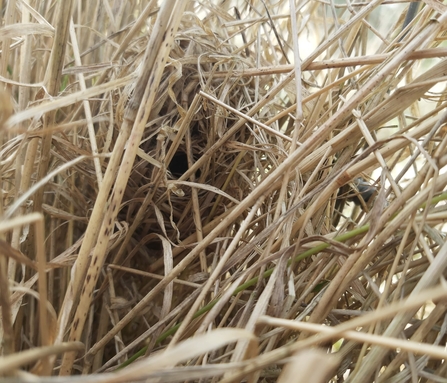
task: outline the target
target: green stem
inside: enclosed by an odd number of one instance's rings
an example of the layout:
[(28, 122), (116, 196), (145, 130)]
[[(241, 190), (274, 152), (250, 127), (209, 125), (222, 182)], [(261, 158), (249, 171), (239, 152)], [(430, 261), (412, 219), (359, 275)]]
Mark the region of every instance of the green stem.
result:
[[(331, 245), (328, 243), (322, 243), (298, 255), (294, 258), (288, 261), (288, 266), (293, 262), (298, 262), (321, 252)], [(274, 272), (274, 266), (264, 272), (261, 276), (255, 277), (237, 287), (233, 294), (234, 297), (239, 293), (258, 283), (259, 278), (267, 278)], [(365, 225), (338, 236), (334, 238), (335, 241), (340, 242), (344, 242), (352, 238), (365, 233), (369, 230), (370, 224)], [(181, 324), (180, 322), (163, 333), (158, 337), (155, 344), (159, 344), (177, 331)], [(196, 312), (193, 317), (194, 319), (199, 317), (213, 308), (220, 298), (217, 298), (206, 305)], [(130, 364), (139, 357), (144, 355), (147, 349), (147, 345), (139, 351), (122, 364), (121, 364), (119, 368), (123, 368)], [(435, 197), (430, 202), (430, 204), (436, 204), (443, 200), (447, 200), (447, 192), (445, 192)], [(426, 203), (424, 203), (421, 207), (422, 208), (426, 207)], [(396, 212), (392, 218), (397, 214)]]
[[(293, 261), (298, 262), (318, 253), (324, 250), (331, 245), (327, 243), (322, 243), (296, 256), (293, 260), (291, 258), (288, 262), (289, 266)], [(259, 277), (255, 277), (237, 287), (232, 296), (234, 296), (241, 292), (258, 283), (260, 277), (264, 279), (269, 277), (274, 272), (274, 266), (266, 271)], [(366, 225), (339, 236), (334, 239), (335, 241), (342, 242), (361, 234), (367, 232), (369, 228), (369, 224)], [(155, 344), (159, 344), (177, 331), (181, 324), (181, 321), (179, 323), (167, 330), (158, 337)], [(194, 314), (193, 319), (197, 318), (212, 309), (219, 300), (219, 297), (203, 307)], [(120, 369), (125, 367), (130, 364), (138, 358), (144, 355), (147, 349), (147, 346), (145, 346), (126, 361), (120, 365)]]

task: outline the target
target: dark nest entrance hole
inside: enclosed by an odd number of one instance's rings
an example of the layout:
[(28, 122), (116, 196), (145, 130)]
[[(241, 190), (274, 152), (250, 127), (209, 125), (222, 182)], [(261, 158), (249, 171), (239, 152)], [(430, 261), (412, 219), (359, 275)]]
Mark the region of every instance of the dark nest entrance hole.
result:
[(185, 152), (181, 151), (177, 151), (174, 155), (171, 161), (168, 166), (168, 169), (172, 175), (176, 178), (180, 178), (188, 169), (188, 162), (187, 155)]
[[(168, 169), (171, 174), (174, 178), (180, 178), (189, 169), (187, 155), (188, 154), (183, 151), (179, 150), (174, 155), (171, 161), (168, 166)], [(200, 176), (200, 170), (197, 170), (194, 177), (199, 178)]]

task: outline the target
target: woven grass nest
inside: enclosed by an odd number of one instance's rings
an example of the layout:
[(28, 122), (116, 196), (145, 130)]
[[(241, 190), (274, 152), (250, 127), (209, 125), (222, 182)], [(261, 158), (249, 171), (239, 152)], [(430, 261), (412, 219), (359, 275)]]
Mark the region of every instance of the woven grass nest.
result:
[(446, 95), (447, 51), (444, 47), (447, 7), (436, 1), (321, 2), (284, 0), (240, 1), (30, 1), (2, 3), (0, 102), (2, 206), (0, 260), (0, 374), (2, 382), (142, 382), (441, 382), (446, 377), (447, 286), (444, 278), (447, 255), (444, 226), (446, 218)]

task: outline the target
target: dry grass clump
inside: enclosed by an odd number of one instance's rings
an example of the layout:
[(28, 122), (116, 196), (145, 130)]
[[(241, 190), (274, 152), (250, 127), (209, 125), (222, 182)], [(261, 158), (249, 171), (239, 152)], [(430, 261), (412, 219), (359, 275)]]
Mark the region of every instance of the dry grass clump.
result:
[(443, 226), (446, 219), (446, 96), (447, 50), (444, 46), (447, 6), (434, 1), (411, 3), (412, 18), (408, 2), (375, 0), (357, 3), (280, 0), (244, 1), (53, 1), (31, 0), (2, 2), (0, 103), (2, 202), (0, 269), (1, 341), (0, 373), (3, 381), (64, 382), (184, 381), (261, 382), (439, 382), (447, 375), (445, 279), (447, 248)]

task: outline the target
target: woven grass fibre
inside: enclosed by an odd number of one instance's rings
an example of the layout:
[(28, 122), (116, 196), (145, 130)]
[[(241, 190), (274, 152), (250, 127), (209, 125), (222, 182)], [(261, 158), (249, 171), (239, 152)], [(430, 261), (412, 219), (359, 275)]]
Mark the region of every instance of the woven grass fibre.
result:
[(367, 0), (126, 0), (0, 0), (0, 203), (0, 381), (6, 382), (295, 382), (446, 382), (447, 299), (446, 189), (447, 51), (446, 44), (447, 6), (439, 1)]

